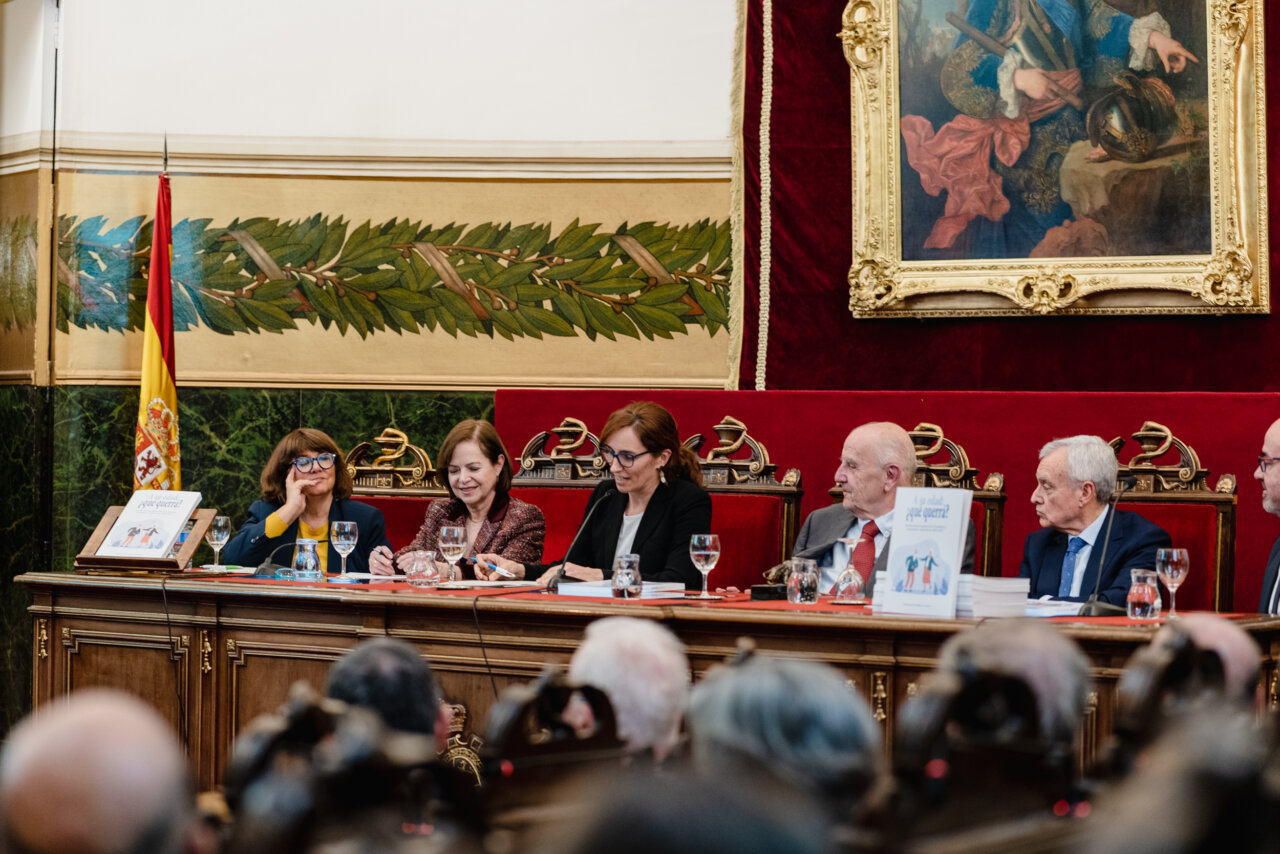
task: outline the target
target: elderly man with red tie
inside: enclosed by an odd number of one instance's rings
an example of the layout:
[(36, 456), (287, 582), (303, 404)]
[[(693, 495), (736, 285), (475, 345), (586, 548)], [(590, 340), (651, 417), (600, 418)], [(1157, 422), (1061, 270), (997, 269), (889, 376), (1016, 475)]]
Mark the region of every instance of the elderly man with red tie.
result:
[[(830, 592), (846, 566), (851, 565), (863, 576), (866, 596), (872, 595), (876, 571), (885, 570), (888, 557), (887, 545), (892, 532), (894, 509), (898, 487), (910, 485), (917, 465), (914, 444), (906, 431), (899, 425), (887, 422), (870, 422), (854, 429), (845, 440), (834, 479), (843, 493), (841, 504), (819, 509), (807, 517), (797, 539), (793, 556), (818, 560), (821, 571), (820, 592)], [(971, 519), (968, 528), (961, 571), (972, 574), (974, 565), (975, 530)], [(855, 540), (852, 548), (839, 540), (843, 538)]]

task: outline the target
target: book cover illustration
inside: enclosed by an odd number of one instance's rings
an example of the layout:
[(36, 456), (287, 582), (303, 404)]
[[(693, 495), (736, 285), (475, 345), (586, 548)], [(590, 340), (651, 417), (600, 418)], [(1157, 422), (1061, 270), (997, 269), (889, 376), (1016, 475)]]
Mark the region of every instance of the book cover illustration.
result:
[(949, 488), (904, 488), (898, 490), (895, 503), (893, 526), (888, 545), (887, 578), (888, 586), (883, 595), (883, 612), (950, 618), (955, 616), (957, 592), (956, 582), (961, 564), (972, 494), (969, 490)]

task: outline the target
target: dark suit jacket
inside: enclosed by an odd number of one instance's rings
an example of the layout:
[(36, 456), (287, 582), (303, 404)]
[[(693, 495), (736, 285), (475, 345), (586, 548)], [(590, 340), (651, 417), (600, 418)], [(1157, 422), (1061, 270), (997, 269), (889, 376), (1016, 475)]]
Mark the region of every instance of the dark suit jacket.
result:
[[(806, 518), (793, 550), (794, 557), (815, 559), (821, 564), (826, 558), (840, 537), (844, 536), (855, 520), (853, 514), (840, 503), (814, 511)], [(961, 573), (974, 573), (974, 561), (976, 530), (973, 521), (969, 519), (961, 568)], [(867, 597), (872, 595), (875, 583), (874, 573), (887, 570), (890, 542), (886, 541), (874, 564), (872, 577), (866, 580), (864, 592)]]
[[(688, 551), (692, 534), (711, 532), (712, 509), (710, 496), (698, 485), (682, 478), (658, 486), (644, 511), (631, 550), (640, 556), (641, 575), (645, 581), (684, 582), (687, 589), (701, 590), (702, 576), (692, 562)], [(626, 495), (617, 492), (602, 499), (603, 494), (616, 488), (612, 479), (598, 484), (588, 502), (587, 513), (598, 500), (599, 505), (566, 559), (579, 565), (603, 569), (605, 579), (611, 577), (614, 556), (628, 499)]]
[(1265, 567), (1263, 583), (1258, 609), (1259, 613), (1267, 613), (1270, 605), (1269, 598), (1276, 580), (1277, 571), (1280, 566), (1280, 537), (1278, 537), (1273, 546)]
[[(1171, 546), (1171, 539), (1164, 530), (1131, 511), (1114, 511), (1115, 515), (1100, 584), (1099, 600), (1123, 607), (1131, 581), (1130, 568), (1155, 568), (1155, 550)], [(1044, 528), (1027, 536), (1019, 576), (1031, 578), (1030, 597), (1057, 596), (1063, 561), (1070, 535), (1056, 529)], [(1092, 547), (1080, 590), (1081, 596), (1068, 597), (1081, 602), (1093, 593), (1104, 543), (1101, 535)], [(1102, 532), (1107, 531), (1104, 519)]]
[[(255, 566), (270, 556), (275, 564), (288, 565), (291, 553), (283, 547), (297, 540), (299, 523), (296, 519), (281, 536), (272, 538), (265, 535), (265, 519), (281, 506), (264, 500), (258, 500), (251, 505), (247, 520), (222, 552), (222, 561), (234, 565)], [(348, 572), (368, 573), (368, 557), (373, 548), (383, 544), (390, 548), (381, 511), (358, 501), (334, 498), (330, 506), (329, 523), (339, 520), (354, 521), (358, 527), (358, 540), (355, 550), (347, 557)], [(337, 573), (341, 565), (341, 557), (330, 547), (326, 561), (327, 573)]]

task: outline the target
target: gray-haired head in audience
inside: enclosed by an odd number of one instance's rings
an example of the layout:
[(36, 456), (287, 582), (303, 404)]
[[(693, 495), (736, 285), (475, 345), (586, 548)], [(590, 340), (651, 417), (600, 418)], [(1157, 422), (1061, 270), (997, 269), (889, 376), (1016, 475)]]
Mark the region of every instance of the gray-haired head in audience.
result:
[(840, 817), (857, 805), (880, 775), (881, 733), (863, 699), (834, 668), (815, 662), (754, 656), (744, 662), (714, 670), (692, 690), (688, 724), (694, 768), (704, 777), (727, 780), (745, 778), (763, 779), (818, 795)]
[(168, 854), (212, 850), (214, 842), (197, 817), (192, 783), (183, 750), (173, 731), (154, 709), (131, 695), (105, 690), (90, 690), (72, 694), (19, 723), (8, 735), (0, 760), (0, 850), (30, 854)]
[(569, 677), (573, 683), (595, 686), (607, 695), (614, 710), (618, 736), (633, 751), (652, 750), (655, 758), (661, 761), (678, 741), (680, 724), (688, 696), (689, 666), (683, 644), (666, 628), (652, 621), (627, 617), (609, 617), (591, 623), (587, 628), (584, 640), (571, 658)]
[(1085, 707), (1089, 686), (1089, 662), (1077, 645), (1052, 625), (1029, 619), (1003, 619), (987, 621), (948, 639), (940, 649), (937, 667), (938, 672), (961, 674), (966, 668), (1019, 679), (1031, 689), (1036, 701), (1041, 732), (1044, 737), (1059, 745), (1071, 745)]

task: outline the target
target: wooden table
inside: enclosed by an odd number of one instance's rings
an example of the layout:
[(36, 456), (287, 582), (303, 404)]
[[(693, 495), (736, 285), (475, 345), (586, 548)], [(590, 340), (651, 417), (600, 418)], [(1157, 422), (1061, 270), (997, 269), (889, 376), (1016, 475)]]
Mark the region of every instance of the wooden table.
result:
[[(873, 616), (860, 608), (759, 603), (620, 602), (528, 593), (502, 595), (414, 590), (402, 584), (365, 586), (282, 583), (261, 580), (90, 576), (64, 573), (27, 573), (16, 580), (30, 587), (33, 599), (33, 708), (81, 687), (111, 686), (135, 693), (157, 707), (186, 738), (201, 788), (216, 784), (236, 734), (257, 715), (277, 709), (293, 681), (304, 678), (322, 690), (329, 664), (362, 639), (390, 634), (413, 643), (428, 658), (450, 700), (465, 705), (479, 733), (496, 689), (536, 677), (546, 662), (567, 663), (587, 623), (604, 616), (623, 614), (659, 620), (686, 643), (695, 678), (733, 653), (739, 636), (752, 636), (762, 652), (821, 660), (841, 670), (867, 699), (890, 741), (895, 713), (933, 664), (942, 641), (972, 622)], [(1088, 761), (1111, 727), (1116, 680), (1128, 656), (1153, 635), (1155, 626), (1130, 624), (1121, 617), (1060, 624), (1092, 660), (1094, 684), (1082, 734), (1082, 761)], [(1263, 646), (1263, 683), (1273, 704), (1276, 697), (1276, 662), (1280, 657), (1280, 619), (1248, 615), (1239, 621)]]

